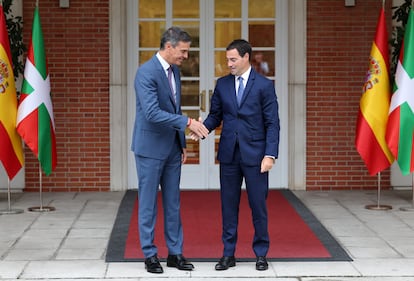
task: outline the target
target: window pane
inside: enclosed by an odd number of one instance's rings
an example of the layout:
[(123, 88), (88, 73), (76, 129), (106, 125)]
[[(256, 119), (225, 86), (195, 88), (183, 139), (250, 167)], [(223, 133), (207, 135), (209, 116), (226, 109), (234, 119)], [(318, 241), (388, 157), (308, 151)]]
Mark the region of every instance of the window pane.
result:
[[(181, 98), (181, 105), (184, 106), (199, 106), (199, 97), (200, 99), (199, 90), (199, 81), (182, 81), (181, 89), (182, 93)], [(198, 120), (198, 115), (196, 119)]]
[[(200, 162), (200, 146), (198, 141), (191, 140), (188, 136), (189, 136), (190, 131), (187, 127), (186, 131), (186, 135), (187, 157), (187, 161), (183, 164), (199, 164)], [(191, 118), (198, 120), (200, 114), (198, 110), (184, 110), (184, 112), (183, 113)]]
[(275, 1), (273, 0), (249, 0), (249, 12), (248, 14), (249, 18), (274, 18), (275, 16)]
[(215, 3), (215, 18), (240, 18), (241, 16), (241, 0), (216, 0)]
[(223, 76), (229, 73), (229, 71), (227, 65), (226, 56), (226, 52), (224, 51), (215, 51), (215, 77), (218, 77)]
[(266, 21), (260, 22), (255, 21), (253, 22), (249, 22), (249, 40), (253, 47), (270, 47), (274, 48), (275, 46), (275, 26), (274, 22), (264, 22)]
[(160, 44), (160, 39), (162, 35), (166, 28), (164, 23), (166, 22), (163, 21), (159, 22), (140, 22), (139, 27), (139, 47), (155, 48), (159, 48)]
[(177, 22), (173, 22), (173, 25), (181, 28), (185, 31), (190, 35), (192, 39), (191, 43), (191, 47), (196, 47), (197, 49), (200, 45), (199, 44), (199, 22), (183, 22), (175, 21)]
[(139, 60), (139, 65), (141, 65), (150, 59), (156, 52), (157, 51), (140, 51), (138, 56)]
[(184, 164), (184, 165), (189, 164), (200, 164), (200, 149), (199, 145), (200, 143), (189, 138), (188, 137), (186, 141), (187, 151), (187, 160)]
[(178, 18), (199, 18), (199, 1), (197, 0), (173, 0), (173, 17)]
[(274, 76), (275, 72), (274, 57), (275, 56), (274, 51), (253, 51), (252, 56), (252, 60), (251, 58), (252, 65), (256, 70), (258, 72), (266, 76)]
[(183, 61), (183, 62), (180, 68), (183, 77), (198, 77), (199, 75), (199, 52), (197, 51), (190, 51), (190, 53), (188, 59)]
[(241, 23), (240, 21), (234, 22), (225, 21), (227, 22), (220, 21), (215, 22), (215, 47), (218, 48), (224, 48), (233, 40), (239, 38), (241, 38)]
[(165, 18), (166, 14), (165, 13), (166, 8), (165, 4), (165, 0), (139, 0), (139, 2), (138, 13), (140, 18)]

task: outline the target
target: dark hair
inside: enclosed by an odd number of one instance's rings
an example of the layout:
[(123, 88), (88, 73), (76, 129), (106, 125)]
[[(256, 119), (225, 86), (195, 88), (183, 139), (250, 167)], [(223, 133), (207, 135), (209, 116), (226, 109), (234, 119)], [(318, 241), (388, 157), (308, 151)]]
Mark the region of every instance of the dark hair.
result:
[(181, 28), (172, 26), (174, 27), (169, 28), (163, 33), (160, 44), (160, 48), (162, 51), (165, 47), (165, 45), (168, 41), (173, 47), (177, 46), (179, 42), (191, 42), (191, 38), (189, 34), (181, 29)]
[(229, 44), (226, 49), (228, 51), (233, 49), (237, 49), (238, 52), (241, 57), (243, 57), (247, 52), (249, 55), (249, 60), (250, 60), (252, 52), (252, 47), (249, 42), (243, 39), (236, 39)]

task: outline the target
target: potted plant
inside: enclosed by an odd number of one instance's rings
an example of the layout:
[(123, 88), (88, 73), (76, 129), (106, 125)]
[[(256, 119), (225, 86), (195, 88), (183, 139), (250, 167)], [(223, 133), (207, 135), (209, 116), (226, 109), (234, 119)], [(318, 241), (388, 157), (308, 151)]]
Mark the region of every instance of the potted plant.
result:
[(13, 3), (13, 0), (3, 0), (3, 8), (5, 15), (6, 19), (6, 23), (9, 37), (12, 60), (15, 80), (24, 72), (24, 68), (23, 55), (27, 49), (23, 42), (23, 21), (21, 16), (14, 16), (12, 13), (11, 7)]
[(407, 23), (408, 19), (408, 15), (411, 8), (411, 4), (412, 0), (404, 0), (404, 3), (399, 6), (392, 6), (393, 13), (392, 14), (392, 18), (395, 22), (395, 25), (393, 29), (392, 36), (390, 43), (392, 47), (391, 69), (391, 73), (392, 77), (394, 77), (399, 55), (403, 37), (404, 37), (405, 27)]

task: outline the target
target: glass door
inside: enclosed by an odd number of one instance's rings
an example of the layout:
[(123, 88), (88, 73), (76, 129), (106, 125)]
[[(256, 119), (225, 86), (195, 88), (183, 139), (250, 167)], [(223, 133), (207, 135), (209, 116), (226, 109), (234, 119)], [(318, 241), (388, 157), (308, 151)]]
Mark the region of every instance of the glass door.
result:
[[(275, 81), (275, 46), (276, 0), (217, 0), (213, 1), (207, 1), (206, 11), (211, 11), (207, 18), (207, 30), (215, 31), (207, 36), (209, 39), (206, 46), (208, 53), (209, 73), (205, 76), (208, 77), (206, 93), (208, 93), (207, 97), (206, 112), (202, 111), (203, 116), (208, 114), (209, 99), (214, 89), (215, 83), (219, 77), (227, 75), (229, 72), (226, 59), (226, 47), (233, 39), (243, 38), (249, 41), (253, 46), (252, 64), (259, 72), (271, 79)], [(221, 132), (221, 128), (217, 128), (208, 141), (208, 162), (209, 188), (219, 188), (219, 175), (218, 162), (216, 158)]]
[[(209, 108), (209, 103), (216, 81), (220, 77), (229, 73), (225, 55), (225, 48), (233, 39), (244, 38), (251, 42), (253, 49), (252, 63), (257, 70), (275, 81), (276, 70), (276, 0), (214, 0), (210, 1), (200, 0), (136, 0), (138, 13), (137, 22), (138, 43), (137, 53), (138, 65), (150, 59), (159, 47), (159, 40), (162, 33), (166, 28), (173, 25), (181, 27), (191, 35), (192, 41), (189, 59), (181, 65), (182, 88), (182, 109), (184, 114), (196, 119), (200, 118), (204, 120), (208, 114)], [(187, 144), (188, 158), (182, 169), (181, 188), (186, 189), (219, 189), (218, 163), (216, 157), (221, 129), (217, 128), (206, 140), (196, 141), (187, 138)], [(270, 174), (273, 187), (287, 186), (287, 173), (280, 169), (275, 169)]]

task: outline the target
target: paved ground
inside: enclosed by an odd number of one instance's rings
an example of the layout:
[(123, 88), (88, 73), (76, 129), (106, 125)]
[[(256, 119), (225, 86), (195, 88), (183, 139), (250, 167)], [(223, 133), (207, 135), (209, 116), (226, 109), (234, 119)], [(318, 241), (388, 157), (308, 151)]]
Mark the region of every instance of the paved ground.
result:
[[(271, 262), (268, 271), (259, 272), (254, 269), (254, 263), (238, 263), (236, 267), (223, 272), (214, 271), (214, 263), (201, 262), (195, 263), (196, 270), (192, 272), (183, 272), (163, 266), (165, 273), (161, 275), (150, 274), (145, 271), (143, 263), (128, 262), (124, 263), (104, 263), (105, 251), (112, 227), (123, 192), (97, 193), (93, 192), (71, 193), (43, 193), (43, 206), (53, 206), (57, 210), (50, 212), (29, 212), (27, 208), (40, 205), (39, 193), (12, 194), (12, 209), (22, 209), (24, 213), (0, 215), (0, 280), (111, 280), (115, 281), (144, 280), (165, 280), (174, 281), (191, 279), (201, 281), (230, 279), (236, 281), (257, 278), (261, 280), (298, 281), (414, 281), (414, 212), (400, 210), (401, 206), (411, 208), (413, 204), (411, 191), (382, 191), (380, 203), (393, 206), (389, 211), (369, 210), (364, 206), (377, 203), (377, 191), (344, 191), (310, 192), (294, 192), (333, 235), (355, 261), (349, 262)], [(0, 210), (8, 209), (7, 197), (4, 192), (0, 197)]]

